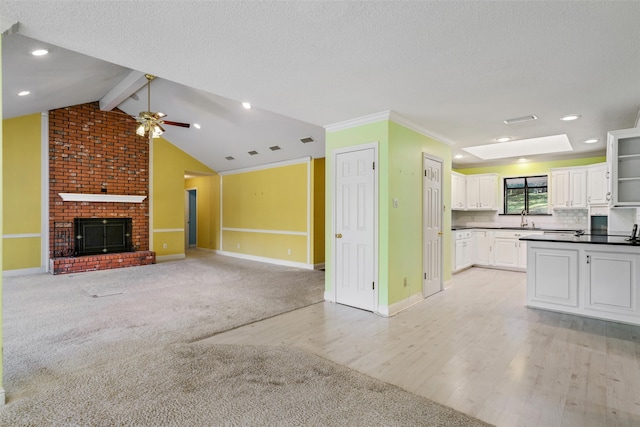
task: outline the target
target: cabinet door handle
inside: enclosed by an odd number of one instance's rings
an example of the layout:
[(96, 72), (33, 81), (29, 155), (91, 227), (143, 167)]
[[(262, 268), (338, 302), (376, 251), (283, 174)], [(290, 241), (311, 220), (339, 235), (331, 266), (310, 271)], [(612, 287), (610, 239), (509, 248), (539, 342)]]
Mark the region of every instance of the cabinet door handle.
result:
[(590, 255), (587, 255), (586, 261), (588, 265), (589, 263), (590, 265)]

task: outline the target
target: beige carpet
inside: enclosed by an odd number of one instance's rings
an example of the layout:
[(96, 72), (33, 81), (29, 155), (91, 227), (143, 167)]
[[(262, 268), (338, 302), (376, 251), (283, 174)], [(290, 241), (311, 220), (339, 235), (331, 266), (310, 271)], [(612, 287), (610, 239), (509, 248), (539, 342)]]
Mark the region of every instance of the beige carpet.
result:
[(273, 347), (211, 345), (202, 339), (225, 330), (321, 301), (324, 287), (324, 273), (269, 265), (197, 252), (184, 261), (163, 263), (153, 266), (62, 276), (39, 275), (4, 279), (4, 321), (5, 387), (8, 403), (0, 412), (0, 426), (206, 426), (229, 425), (397, 425), (473, 426), (485, 424), (425, 399), (298, 349)]

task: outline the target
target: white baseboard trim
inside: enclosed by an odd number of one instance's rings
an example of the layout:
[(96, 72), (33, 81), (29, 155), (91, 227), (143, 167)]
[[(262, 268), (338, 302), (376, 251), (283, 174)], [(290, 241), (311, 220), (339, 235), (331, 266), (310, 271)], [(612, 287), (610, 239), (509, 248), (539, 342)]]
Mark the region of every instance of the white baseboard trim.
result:
[(168, 255), (156, 256), (156, 262), (160, 262), (178, 260), (184, 259), (186, 258), (186, 254), (182, 253), (183, 254), (176, 254)]
[(302, 263), (271, 258), (251, 255), (237, 253), (233, 252), (223, 251), (216, 251), (216, 253), (221, 255), (243, 259), (261, 262), (278, 265), (299, 268), (304, 269), (313, 270), (314, 268), (313, 264)]
[(335, 303), (335, 295), (333, 291), (325, 291), (324, 294), (324, 300), (330, 302)]
[(315, 269), (313, 270), (320, 270), (325, 269), (325, 264), (324, 262), (322, 263), (314, 264), (313, 268)]
[(6, 403), (6, 397), (4, 388), (0, 388), (0, 405), (5, 405)]
[(378, 313), (386, 317), (390, 317), (395, 315), (411, 306), (416, 304), (425, 299), (422, 293), (418, 293), (403, 300), (390, 305), (390, 306), (379, 305), (378, 309)]
[(2, 272), (2, 277), (10, 277), (30, 275), (36, 274), (47, 273), (47, 269), (44, 267), (34, 267), (36, 268), (31, 268), (11, 270), (7, 270)]

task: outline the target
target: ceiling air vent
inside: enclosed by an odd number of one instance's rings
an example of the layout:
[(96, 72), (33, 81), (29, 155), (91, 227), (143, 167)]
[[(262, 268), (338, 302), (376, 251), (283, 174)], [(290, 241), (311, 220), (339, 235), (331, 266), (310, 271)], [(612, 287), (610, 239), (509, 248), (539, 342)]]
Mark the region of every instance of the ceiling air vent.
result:
[(254, 151), (249, 151), (248, 154), (254, 156), (252, 155), (257, 155), (258, 153), (257, 151), (253, 150)]
[(270, 150), (272, 151), (276, 151), (282, 149), (278, 146), (277, 145), (269, 147)]
[(234, 158), (233, 156), (228, 156), (226, 157), (225, 158), (225, 159), (230, 161), (235, 159)]
[(535, 115), (530, 115), (526, 116), (514, 118), (504, 120), (503, 122), (508, 125), (513, 124), (521, 123), (534, 120), (536, 120), (539, 118)]
[(302, 138), (299, 140), (303, 143), (309, 143), (314, 142), (314, 139), (311, 137), (304, 137), (306, 138)]

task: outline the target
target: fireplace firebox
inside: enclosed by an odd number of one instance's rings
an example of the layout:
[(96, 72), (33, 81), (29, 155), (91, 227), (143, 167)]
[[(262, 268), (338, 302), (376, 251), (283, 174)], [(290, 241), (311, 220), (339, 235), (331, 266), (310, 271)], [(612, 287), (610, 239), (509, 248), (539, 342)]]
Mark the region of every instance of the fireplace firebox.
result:
[(132, 218), (74, 218), (75, 244), (75, 256), (102, 254), (124, 252), (133, 252), (132, 237)]

